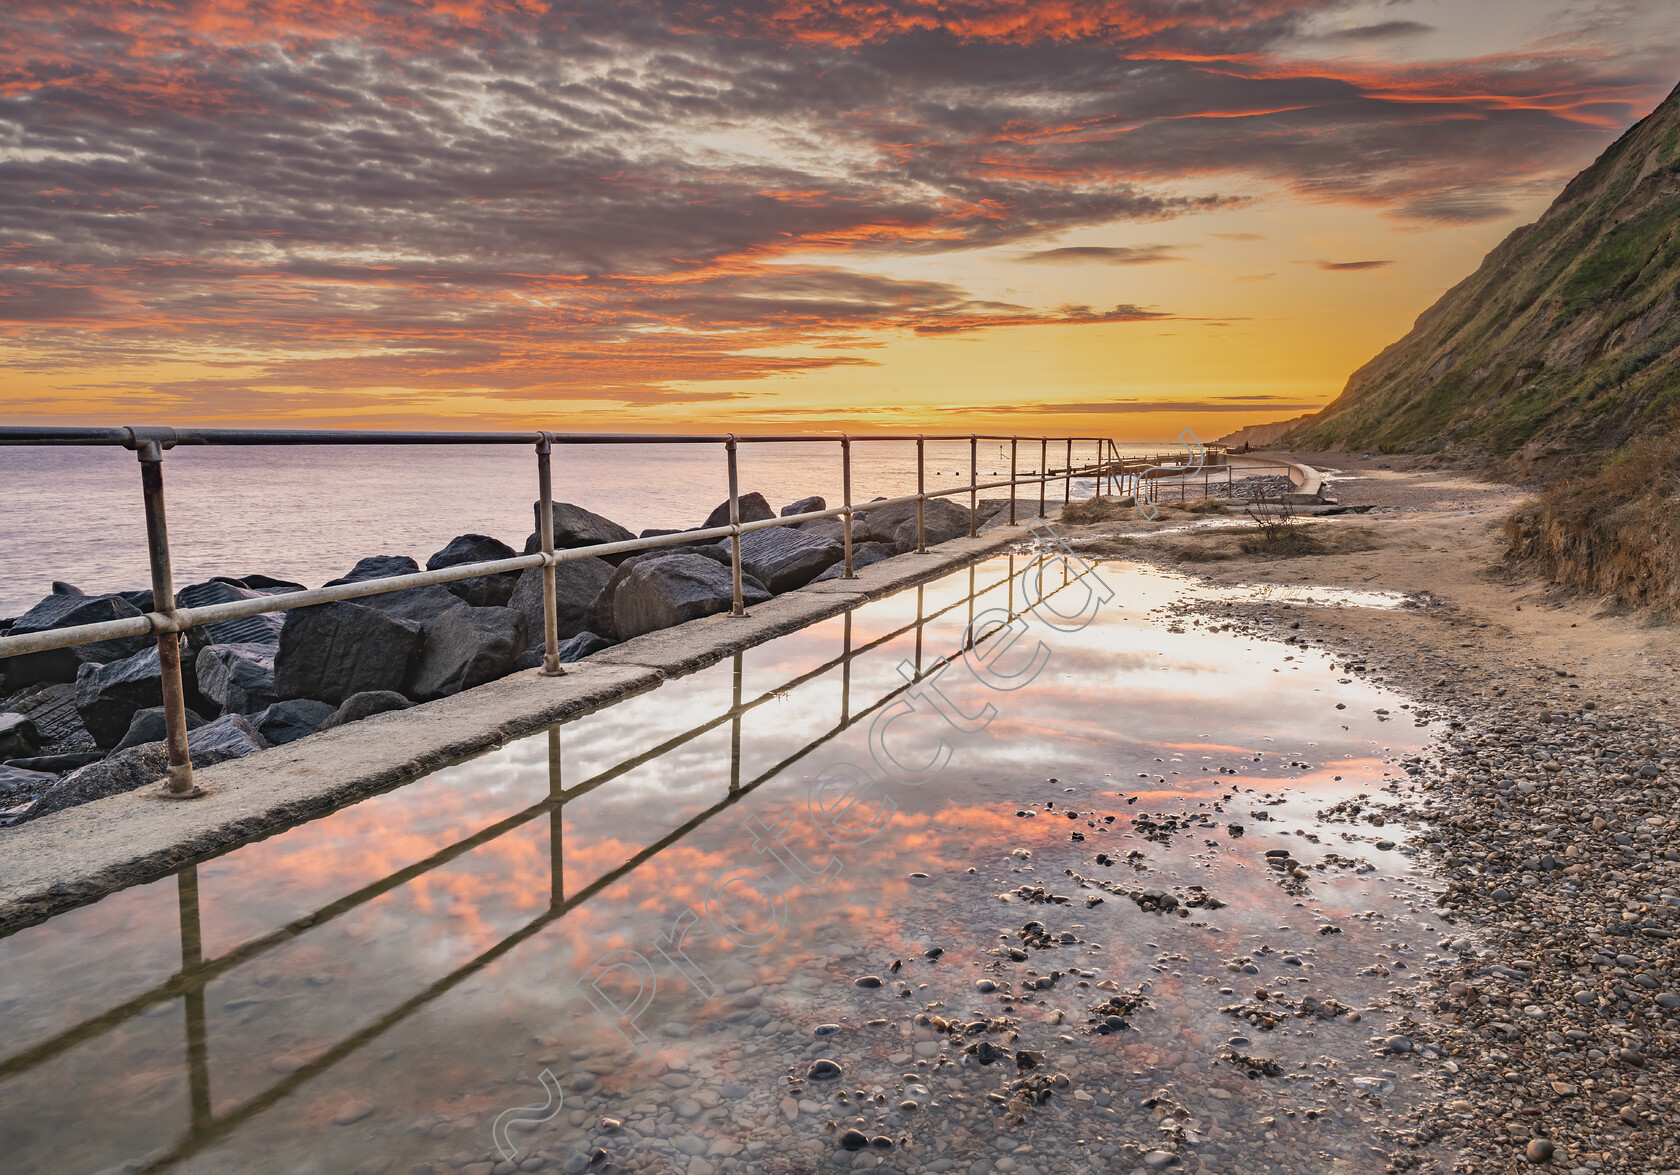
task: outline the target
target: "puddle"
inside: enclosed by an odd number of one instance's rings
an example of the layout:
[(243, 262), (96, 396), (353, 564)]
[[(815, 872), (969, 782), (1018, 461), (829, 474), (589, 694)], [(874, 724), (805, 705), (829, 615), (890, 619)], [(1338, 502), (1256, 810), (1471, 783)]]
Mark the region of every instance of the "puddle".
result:
[[(1063, 634), (1032, 616), (996, 669), (1049, 657), (1021, 689), (988, 690), (957, 659), (973, 616), (1021, 610), (1028, 559), (1014, 555), (908, 590), (318, 820), (0, 939), (0, 1143), (10, 1171), (355, 1172), (368, 1175), (527, 1170), (682, 1172), (936, 1171), (1038, 1173), (1180, 1165), (1223, 1171), (1382, 1171), (1387, 1126), (1423, 1095), (1434, 1055), (1381, 1052), (1422, 969), (1429, 887), (1413, 872), (1404, 834), (1370, 806), (1431, 732), (1383, 724), (1401, 700), (1371, 683), (1340, 680), (1323, 654), (1204, 627), (1172, 632), (1148, 613), (1185, 595), (1193, 580), (1130, 563), (1100, 568), (1115, 597), (1083, 631)], [(869, 743), (873, 727), (898, 773), (945, 764), (919, 783), (889, 782)], [(1072, 615), (1086, 586), (1075, 579), (1049, 598)], [(910, 714), (905, 692), (915, 677), (935, 683)], [(929, 712), (938, 699), (971, 734)], [(1356, 817), (1326, 810), (1368, 796)]]

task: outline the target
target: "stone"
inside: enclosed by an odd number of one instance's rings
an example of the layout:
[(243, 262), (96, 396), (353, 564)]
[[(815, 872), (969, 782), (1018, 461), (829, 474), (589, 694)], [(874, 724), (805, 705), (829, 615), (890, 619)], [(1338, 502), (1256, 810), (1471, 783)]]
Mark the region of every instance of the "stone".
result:
[(283, 745), (314, 733), (336, 710), (331, 704), (310, 699), (293, 699), (274, 703), (260, 712), (250, 716), (251, 723), (271, 746)]
[(1533, 1164), (1542, 1164), (1550, 1161), (1555, 1156), (1555, 1148), (1553, 1143), (1543, 1138), (1536, 1138), (1529, 1141), (1526, 1148), (1525, 1155), (1527, 1161)]
[[(738, 496), (738, 521), (742, 523), (772, 519), (778, 517), (762, 494), (754, 492)], [(698, 529), (710, 529), (730, 525), (730, 514), (729, 503), (727, 498), (712, 511)]]
[[(560, 563), (555, 566), (557, 637), (563, 641), (588, 630), (592, 606), (613, 574), (614, 566), (602, 558), (590, 557)], [(540, 648), (544, 642), (543, 573), (541, 568), (528, 568), (520, 574), (508, 605), (527, 619), (527, 648)]]
[(807, 513), (819, 512), (828, 509), (826, 501), (822, 496), (813, 495), (798, 500), (783, 507), (780, 512), (780, 517), (789, 517)]
[(100, 760), (104, 757), (104, 752), (92, 751), (90, 752), (77, 752), (12, 759), (6, 762), (6, 766), (25, 771), (50, 774), (55, 776)]
[[(731, 571), (717, 562), (697, 554), (683, 553), (637, 563), (616, 587), (612, 599), (614, 635), (623, 640), (705, 616), (730, 611), (734, 602)], [(769, 599), (769, 592), (743, 584), (743, 599), (748, 605)]]
[(246, 715), (227, 714), (188, 732), (188, 751), (195, 766), (242, 757), (267, 748), (267, 742)]
[[(862, 569), (901, 553), (896, 543), (867, 542), (853, 544), (853, 563), (854, 571)], [(843, 547), (842, 558), (813, 579), (811, 582), (822, 582), (842, 578), (844, 570)]]
[(421, 625), (353, 602), (343, 601), (297, 609), (287, 613), (275, 659), (275, 691), (280, 699), (309, 698), (337, 704), (360, 692), (401, 690), (420, 643)]
[(51, 773), (26, 769), (9, 764), (0, 765), (0, 806), (10, 807), (22, 799), (38, 794), (49, 786), (57, 782), (58, 776)]
[[(467, 564), (515, 558), (517, 553), (508, 545), (492, 537), (478, 534), (469, 534), (456, 537), (427, 560), (426, 571), (440, 570)], [(457, 581), (444, 585), (448, 591), (469, 604), (480, 607), (502, 607), (508, 603), (518, 578), (519, 572), (504, 572)]]
[[(554, 506), (554, 549), (568, 549), (628, 541), (638, 537), (626, 528), (602, 516), (570, 503), (556, 502)], [(523, 553), (532, 554), (541, 550), (540, 537), (534, 532), (528, 537)], [(616, 563), (626, 556), (622, 554), (605, 557), (610, 562)], [(533, 503), (534, 515), (539, 504)]]
[(1178, 1164), (1180, 1160), (1176, 1154), (1161, 1150), (1153, 1150), (1143, 1156), (1143, 1163), (1151, 1171), (1161, 1171)]
[(422, 701), (448, 696), (509, 674), (516, 657), (525, 649), (527, 641), (527, 623), (524, 614), (507, 607), (479, 607), (463, 604), (444, 614), (426, 631), (420, 653), (402, 691), (413, 699)]
[(368, 1117), (374, 1113), (375, 1109), (374, 1105), (368, 1101), (357, 1099), (351, 1099), (342, 1104), (334, 1114), (332, 1120), (335, 1124), (343, 1126), (358, 1122)]
[[(138, 709), (131, 718), (128, 729), (113, 749), (122, 750), (147, 743), (161, 741), (166, 738), (167, 726), (162, 705)], [(184, 712), (189, 733), (205, 724), (205, 720), (189, 708)]]
[[(138, 789), (159, 782), (167, 773), (168, 758), (166, 744), (160, 741), (126, 748), (63, 777), (32, 805), (25, 818), (33, 819), (98, 799)], [(188, 739), (189, 756), (194, 768), (204, 768), (225, 760), (250, 754), (266, 745), (245, 716), (228, 715), (191, 732)]]
[[(561, 663), (575, 662), (594, 653), (613, 646), (616, 642), (592, 632), (586, 631), (557, 643), (557, 656)], [(544, 651), (541, 641), (523, 652), (513, 663), (513, 671), (542, 668)]]
[(781, 593), (804, 585), (832, 565), (843, 560), (843, 545), (816, 534), (785, 527), (745, 533), (740, 540), (743, 571), (759, 581), (772, 593)]
[[(272, 646), (278, 642), (283, 623), (283, 613), (266, 613), (196, 626), (184, 633), (185, 649), (182, 656), (185, 662), (188, 650), (195, 658), (200, 647), (216, 644), (264, 644)], [(195, 608), (264, 598), (278, 593), (273, 591), (252, 589), (239, 582), (218, 578), (204, 582), (188, 585), (176, 591), (175, 600), (177, 608)]]
[[(82, 665), (108, 663), (123, 660), (156, 644), (152, 635), (140, 635), (0, 659), (0, 672), (5, 674), (8, 690), (41, 682), (74, 682)], [(59, 593), (48, 596), (13, 621), (7, 635), (20, 636), (80, 625), (139, 618), (142, 611), (119, 595), (86, 596)]]
[(819, 1058), (811, 1063), (807, 1071), (807, 1079), (812, 1080), (830, 1080), (840, 1077), (843, 1072), (842, 1066), (837, 1062), (826, 1058)]
[(263, 709), (277, 700), (274, 694), (274, 645), (244, 643), (240, 644), (212, 644), (200, 649), (194, 664), (199, 695), (214, 703), (222, 713), (250, 714)]
[[(102, 665), (84, 663), (77, 676), (75, 705), (85, 727), (101, 748), (112, 748), (121, 740), (137, 710), (163, 704), (160, 666), (157, 648), (153, 646), (122, 660)], [(184, 686), (191, 679), (183, 663)]]
[(34, 722), (26, 716), (15, 712), (0, 713), (0, 761), (37, 756), (42, 748), (39, 731)]
[(378, 555), (362, 558), (346, 575), (330, 581), (323, 586), (335, 586), (416, 573), (420, 570), (419, 565), (410, 556), (388, 555)]
[(348, 698), (315, 729), (318, 733), (381, 713), (408, 708), (414, 704), (401, 693), (385, 690), (375, 690), (356, 693)]

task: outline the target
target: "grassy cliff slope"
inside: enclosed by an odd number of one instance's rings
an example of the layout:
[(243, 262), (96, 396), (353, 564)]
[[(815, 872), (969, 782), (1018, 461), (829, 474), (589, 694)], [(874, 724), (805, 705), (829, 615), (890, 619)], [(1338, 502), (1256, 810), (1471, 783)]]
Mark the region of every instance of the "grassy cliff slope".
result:
[(1675, 304), (1680, 275), (1680, 95), (1680, 88), (1571, 182), (1539, 221), (1517, 230), (1489, 254), (1480, 268), (1419, 317), (1412, 331), (1354, 374), (1338, 399), (1291, 430), (1283, 442), (1297, 449), (1367, 449), (1448, 453), (1487, 460), (1494, 472), (1512, 476), (1591, 470), (1637, 437), (1661, 435), (1680, 400), (1680, 315)]

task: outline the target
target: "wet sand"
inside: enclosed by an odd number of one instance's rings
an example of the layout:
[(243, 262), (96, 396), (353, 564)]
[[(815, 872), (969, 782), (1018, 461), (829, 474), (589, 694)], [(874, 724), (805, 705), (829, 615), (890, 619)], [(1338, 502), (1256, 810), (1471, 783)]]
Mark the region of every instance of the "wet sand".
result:
[[(1120, 521), (1067, 530), (1075, 546), (1190, 571), (1217, 585), (1267, 585), (1271, 598), (1251, 602), (1191, 601), (1176, 610), (1184, 624), (1231, 625), (1333, 653), (1345, 673), (1400, 689), (1416, 699), (1414, 713), (1453, 724), (1451, 737), (1407, 766), (1409, 779), (1381, 801), (1425, 849), (1424, 867), (1445, 886), (1436, 906), (1436, 944), (1453, 965), (1432, 970), (1418, 1004), (1439, 1021), (1419, 1034), (1455, 1064), (1415, 1138), (1418, 1164), (1440, 1171), (1670, 1171), (1680, 1168), (1680, 835), (1680, 758), (1672, 704), (1680, 695), (1680, 646), (1674, 629), (1606, 601), (1571, 597), (1506, 563), (1499, 525), (1524, 492), (1448, 471), (1407, 468), (1405, 460), (1303, 453), (1295, 457), (1329, 471), (1340, 504), (1372, 507), (1369, 513), (1301, 521), (1330, 553), (1287, 558), (1243, 554), (1237, 539), (1183, 532), (1184, 524), (1231, 523), (1170, 511), (1155, 524)], [(1305, 602), (1314, 587), (1400, 592), (1412, 605), (1398, 610), (1327, 609)]]

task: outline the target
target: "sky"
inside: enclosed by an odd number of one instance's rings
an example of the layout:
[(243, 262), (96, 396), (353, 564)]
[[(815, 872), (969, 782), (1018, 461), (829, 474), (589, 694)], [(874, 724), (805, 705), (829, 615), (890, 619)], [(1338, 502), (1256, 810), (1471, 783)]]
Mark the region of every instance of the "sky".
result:
[(1536, 219), (1564, 183), (1680, 82), (1680, 7), (1671, 0), (482, 0), (8, 0), (0, 10), (0, 421), (37, 423), (549, 428), (562, 431), (979, 432), (1167, 439), (1189, 426), (1203, 438), (1317, 409), (1514, 227)]

